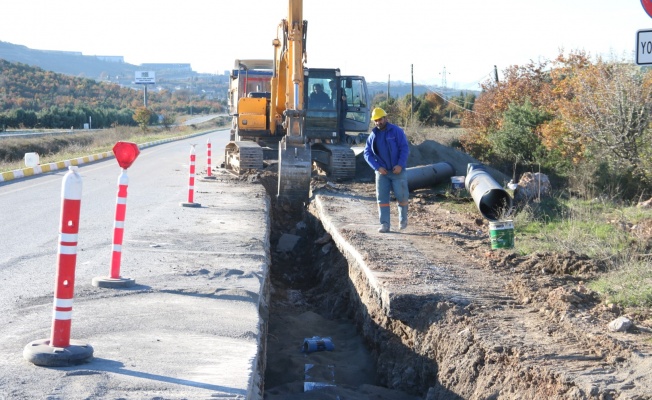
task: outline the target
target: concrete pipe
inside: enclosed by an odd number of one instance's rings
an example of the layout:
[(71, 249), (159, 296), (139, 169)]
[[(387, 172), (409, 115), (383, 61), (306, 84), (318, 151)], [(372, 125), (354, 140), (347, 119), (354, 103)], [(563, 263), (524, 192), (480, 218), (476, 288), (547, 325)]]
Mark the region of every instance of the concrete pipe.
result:
[(455, 174), (455, 169), (448, 161), (424, 166), (407, 168), (406, 171), (407, 172), (408, 186), (409, 191), (435, 185), (446, 181), (450, 182), (450, 178)]
[(467, 172), (465, 182), (465, 186), (467, 190), (471, 195), (480, 213), (487, 219), (491, 221), (499, 221), (509, 216), (512, 211), (512, 199), (508, 193), (498, 184), (488, 172), (485, 166), (475, 163), (469, 163), (467, 167)]

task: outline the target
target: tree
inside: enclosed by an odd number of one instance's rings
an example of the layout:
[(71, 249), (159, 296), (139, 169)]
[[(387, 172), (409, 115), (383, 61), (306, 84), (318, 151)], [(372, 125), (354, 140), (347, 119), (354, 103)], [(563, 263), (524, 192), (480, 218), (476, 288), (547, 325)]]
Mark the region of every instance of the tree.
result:
[(148, 128), (149, 122), (153, 114), (152, 111), (145, 107), (139, 107), (135, 112), (133, 116), (133, 120), (136, 121), (139, 126), (143, 131), (143, 132), (147, 132)]
[(171, 114), (167, 113), (169, 114), (164, 114), (162, 122), (166, 130), (169, 130), (172, 125), (176, 122), (176, 116), (173, 114)]
[(503, 115), (502, 128), (490, 134), (489, 140), (493, 147), (494, 152), (500, 157), (513, 162), (513, 173), (515, 178), (517, 166), (521, 162), (531, 163), (536, 161), (542, 157), (544, 150), (542, 146), (540, 137), (537, 133), (539, 126), (551, 117), (545, 112), (534, 107), (528, 98), (522, 105), (514, 103), (510, 104), (508, 109)]
[(652, 73), (641, 71), (637, 66), (621, 62), (604, 62), (600, 60), (596, 64), (578, 71), (577, 78), (573, 82), (574, 98), (567, 103), (567, 107), (560, 108), (566, 124), (571, 132), (591, 145), (594, 153), (602, 160), (608, 162), (614, 169), (629, 170), (649, 188), (652, 183), (652, 166), (648, 156), (652, 145), (652, 138), (649, 128), (652, 118)]
[(541, 107), (546, 110), (546, 105), (550, 103), (552, 88), (550, 75), (547, 70), (549, 62), (543, 61), (537, 64), (531, 63), (521, 66), (516, 65), (508, 67), (504, 72), (505, 78), (500, 82), (488, 80), (481, 84), (482, 94), (475, 100), (473, 111), (465, 112), (461, 125), (467, 132), (459, 138), (462, 146), (468, 153), (482, 161), (489, 161), (495, 154), (488, 139), (489, 135), (502, 129), (503, 115), (512, 103), (521, 104), (528, 98), (534, 107)]

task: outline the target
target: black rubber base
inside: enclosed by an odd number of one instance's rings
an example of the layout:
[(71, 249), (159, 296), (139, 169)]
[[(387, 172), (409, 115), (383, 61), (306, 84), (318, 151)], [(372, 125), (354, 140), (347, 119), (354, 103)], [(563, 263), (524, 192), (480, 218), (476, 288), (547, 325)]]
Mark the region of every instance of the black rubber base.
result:
[(27, 361), (39, 366), (58, 367), (77, 365), (84, 363), (93, 356), (93, 347), (88, 344), (78, 341), (71, 340), (69, 346), (64, 348), (54, 347), (49, 345), (51, 339), (35, 340), (24, 347), (23, 356)]
[(92, 285), (97, 287), (104, 288), (121, 288), (130, 287), (135, 284), (135, 279), (120, 277), (121, 278), (100, 277), (96, 277), (92, 279)]

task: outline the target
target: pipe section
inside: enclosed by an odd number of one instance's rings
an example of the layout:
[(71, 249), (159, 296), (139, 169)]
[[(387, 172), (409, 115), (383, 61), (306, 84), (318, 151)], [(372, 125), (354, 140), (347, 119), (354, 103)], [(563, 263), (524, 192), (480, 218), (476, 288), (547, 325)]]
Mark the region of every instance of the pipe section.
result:
[(498, 184), (488, 172), (484, 165), (470, 162), (467, 166), (467, 172), (465, 182), (465, 186), (467, 190), (471, 195), (478, 209), (483, 217), (491, 221), (499, 221), (509, 216), (512, 211), (512, 199), (508, 193)]
[(438, 163), (424, 166), (406, 168), (409, 192), (410, 191), (431, 186), (448, 181), (455, 173), (455, 169), (452, 164), (445, 162)]

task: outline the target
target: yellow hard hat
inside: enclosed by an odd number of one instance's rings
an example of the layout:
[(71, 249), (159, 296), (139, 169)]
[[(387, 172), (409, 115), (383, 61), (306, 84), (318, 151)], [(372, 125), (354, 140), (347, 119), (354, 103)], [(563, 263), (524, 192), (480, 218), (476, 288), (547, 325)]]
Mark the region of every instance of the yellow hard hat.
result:
[(386, 116), (387, 116), (387, 113), (381, 108), (375, 108), (372, 110), (371, 119), (374, 121)]

